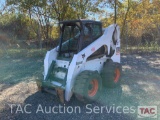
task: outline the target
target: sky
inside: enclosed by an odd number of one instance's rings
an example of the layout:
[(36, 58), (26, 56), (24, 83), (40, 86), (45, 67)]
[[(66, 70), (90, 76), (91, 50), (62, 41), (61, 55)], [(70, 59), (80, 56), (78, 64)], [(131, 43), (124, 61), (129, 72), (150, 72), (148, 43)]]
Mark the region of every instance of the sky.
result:
[(1, 5), (3, 3), (4, 5), (5, 1), (6, 0), (0, 0)]
[(0, 0), (0, 8), (2, 8), (5, 2), (5, 0)]

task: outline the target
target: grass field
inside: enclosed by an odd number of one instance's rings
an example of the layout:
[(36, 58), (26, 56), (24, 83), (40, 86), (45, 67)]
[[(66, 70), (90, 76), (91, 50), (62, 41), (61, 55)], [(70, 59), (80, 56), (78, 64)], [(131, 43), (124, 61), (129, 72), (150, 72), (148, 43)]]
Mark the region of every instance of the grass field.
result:
[[(23, 81), (29, 77), (31, 77), (37, 74), (43, 66), (42, 62), (44, 58), (46, 51), (47, 50), (29, 49), (31, 50), (23, 49), (11, 49), (7, 50), (7, 53), (4, 51), (2, 55), (1, 53), (0, 70), (0, 82), (13, 84), (18, 82)], [(42, 69), (41, 70), (42, 72)]]

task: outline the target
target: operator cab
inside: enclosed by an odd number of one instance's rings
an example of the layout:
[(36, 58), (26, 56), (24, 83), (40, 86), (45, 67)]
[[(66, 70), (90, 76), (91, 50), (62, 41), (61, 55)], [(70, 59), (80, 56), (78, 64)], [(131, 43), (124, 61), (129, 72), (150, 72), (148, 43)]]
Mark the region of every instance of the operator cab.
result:
[(70, 21), (64, 21), (59, 23), (60, 25), (61, 34), (60, 36), (59, 53), (59, 57), (71, 58), (80, 51), (85, 48), (94, 41), (102, 35), (102, 23), (100, 22), (95, 21), (91, 20), (72, 20)]

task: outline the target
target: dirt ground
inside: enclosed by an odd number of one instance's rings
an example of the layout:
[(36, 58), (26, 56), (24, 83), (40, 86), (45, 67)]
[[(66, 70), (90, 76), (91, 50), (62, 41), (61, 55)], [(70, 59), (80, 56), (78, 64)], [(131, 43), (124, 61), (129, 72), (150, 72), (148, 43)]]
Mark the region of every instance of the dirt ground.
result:
[[(108, 113), (105, 110), (99, 113), (87, 113), (86, 105), (80, 102), (73, 96), (70, 102), (63, 104), (59, 102), (58, 98), (50, 94), (37, 91), (37, 87), (35, 81), (42, 72), (43, 70), (43, 57), (28, 57), (14, 58), (6, 57), (4, 58), (0, 58), (0, 119), (3, 120), (27, 120), (31, 119), (38, 120), (66, 120), (68, 119), (73, 120), (77, 120), (81, 119), (86, 120), (98, 119), (111, 120), (133, 120), (137, 119), (137, 111), (134, 113), (116, 113), (112, 112)], [(131, 55), (122, 55), (122, 69), (123, 67), (121, 86), (115, 89), (104, 89), (101, 96), (98, 101), (91, 104), (90, 106), (93, 107), (98, 106), (96, 107), (108, 106), (106, 107), (113, 106), (112, 110), (116, 106), (120, 106), (125, 107), (125, 106), (138, 108), (136, 107), (141, 106), (157, 106), (159, 111), (158, 112), (158, 117), (160, 120), (160, 58), (160, 53), (155, 53), (147, 55), (148, 54), (142, 55), (144, 54), (138, 55), (137, 54)], [(78, 113), (67, 113), (69, 112), (61, 113), (44, 113), (40, 112), (36, 113), (37, 106), (42, 105), (42, 107), (46, 107), (62, 105), (63, 107), (67, 107), (71, 106), (73, 107), (80, 106), (82, 112)], [(31, 111), (31, 113), (23, 113), (19, 111), (17, 113), (17, 107), (19, 105), (23, 106), (29, 104), (27, 111)], [(13, 109), (11, 109), (11, 104), (16, 104), (17, 106), (13, 106)]]

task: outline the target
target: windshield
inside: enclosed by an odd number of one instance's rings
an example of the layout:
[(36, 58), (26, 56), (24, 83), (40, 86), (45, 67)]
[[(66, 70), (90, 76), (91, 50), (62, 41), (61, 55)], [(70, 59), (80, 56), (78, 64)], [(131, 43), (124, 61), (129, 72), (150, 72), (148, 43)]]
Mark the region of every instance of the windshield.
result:
[(62, 28), (61, 42), (60, 47), (60, 54), (65, 53), (73, 53), (73, 54), (77, 52), (78, 48), (78, 43), (80, 36), (80, 28), (75, 24), (64, 24)]

